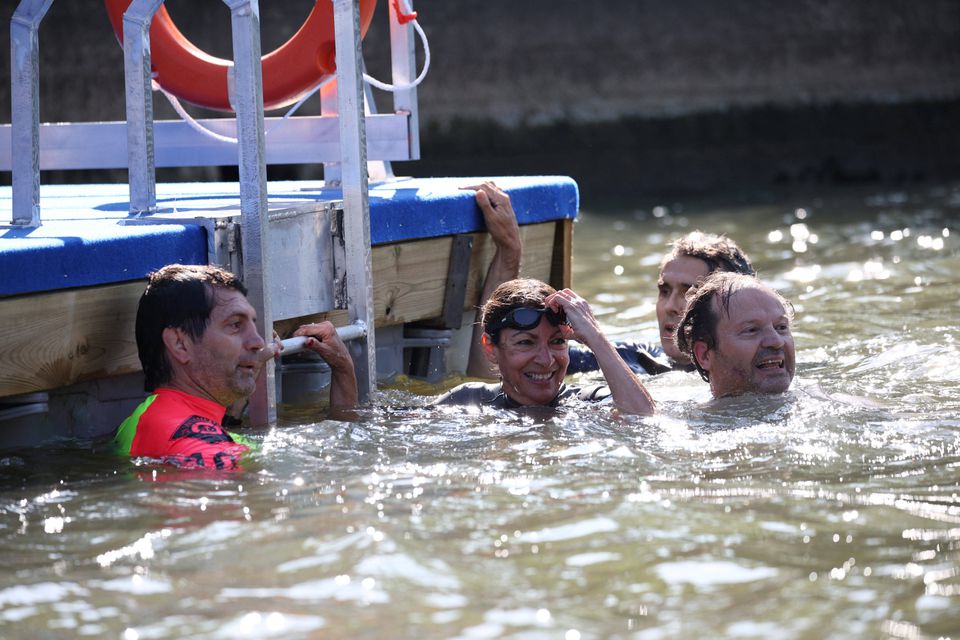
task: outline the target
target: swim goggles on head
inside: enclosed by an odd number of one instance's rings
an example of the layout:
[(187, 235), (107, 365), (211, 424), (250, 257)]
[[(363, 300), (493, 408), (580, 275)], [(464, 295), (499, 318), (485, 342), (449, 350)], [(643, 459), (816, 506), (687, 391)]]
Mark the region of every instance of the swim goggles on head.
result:
[(539, 325), (541, 317), (545, 316), (550, 324), (557, 326), (566, 323), (566, 317), (562, 309), (556, 312), (551, 309), (522, 307), (512, 310), (499, 319), (489, 324), (486, 328), (487, 334), (494, 334), (504, 328), (511, 328), (517, 330), (530, 330)]

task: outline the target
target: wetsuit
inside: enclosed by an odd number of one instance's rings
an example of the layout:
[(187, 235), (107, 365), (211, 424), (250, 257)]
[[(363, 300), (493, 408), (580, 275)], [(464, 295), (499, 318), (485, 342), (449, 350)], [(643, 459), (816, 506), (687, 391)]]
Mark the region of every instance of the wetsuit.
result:
[[(614, 345), (617, 351), (633, 372), (639, 374), (643, 373), (654, 375), (671, 371), (674, 367), (659, 345), (651, 345), (633, 341), (616, 341)], [(569, 351), (570, 361), (566, 374), (580, 373), (599, 370), (599, 365), (593, 352), (584, 346), (576, 345), (571, 345)]]
[(250, 442), (225, 430), (221, 425), (227, 409), (218, 403), (168, 388), (159, 388), (151, 395), (119, 426), (114, 441), (121, 453), (136, 457), (159, 458), (182, 467), (192, 468), (231, 469), (237, 468), (240, 457), (251, 449)]
[[(459, 385), (436, 400), (433, 404), (440, 405), (458, 405), (487, 406), (499, 409), (514, 409), (524, 407), (505, 394), (500, 383), (469, 382)], [(611, 393), (608, 387), (601, 385), (592, 385), (584, 388), (561, 386), (557, 394), (548, 406), (556, 407), (571, 399), (590, 402), (599, 402), (610, 397)]]

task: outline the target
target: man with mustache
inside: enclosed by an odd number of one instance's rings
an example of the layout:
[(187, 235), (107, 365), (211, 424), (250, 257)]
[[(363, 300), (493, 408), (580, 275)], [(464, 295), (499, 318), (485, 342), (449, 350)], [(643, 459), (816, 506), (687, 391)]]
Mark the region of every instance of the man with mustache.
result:
[[(661, 346), (631, 341), (617, 341), (615, 345), (618, 352), (636, 373), (658, 374), (673, 370), (693, 370), (694, 366), (689, 357), (678, 349), (672, 337), (685, 308), (687, 291), (713, 272), (728, 272), (756, 275), (747, 255), (727, 236), (705, 233), (697, 230), (675, 240), (669, 253), (662, 260), (657, 284), (658, 290), (656, 310)], [(598, 368), (594, 354), (584, 347), (571, 347), (569, 373), (592, 371)]]
[[(280, 352), (278, 343), (267, 345), (255, 326), (256, 312), (246, 297), (246, 289), (235, 275), (213, 266), (194, 266), (173, 264), (152, 273), (139, 302), (136, 323), (138, 353), (145, 375), (145, 391), (152, 393), (119, 427), (114, 440), (120, 451), (131, 456), (158, 458), (185, 468), (236, 469), (241, 456), (252, 448), (248, 441), (222, 428), (227, 408), (243, 402), (253, 393), (259, 373), (266, 362)], [(331, 322), (301, 326), (295, 334), (312, 337), (304, 346), (320, 354), (332, 370), (330, 408), (350, 408), (357, 403), (357, 384), (352, 359)]]
[(777, 292), (752, 276), (732, 273), (714, 273), (705, 279), (690, 296), (676, 331), (677, 347), (690, 359), (705, 381), (709, 382), (712, 395), (716, 398), (753, 393), (773, 394), (785, 392), (792, 382), (795, 370), (795, 350), (791, 329), (793, 318), (793, 306)]

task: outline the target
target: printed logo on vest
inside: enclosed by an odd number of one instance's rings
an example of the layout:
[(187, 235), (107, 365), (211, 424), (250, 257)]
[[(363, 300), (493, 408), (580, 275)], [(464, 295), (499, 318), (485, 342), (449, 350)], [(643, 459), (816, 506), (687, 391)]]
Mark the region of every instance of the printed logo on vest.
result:
[(194, 415), (183, 422), (172, 435), (171, 440), (175, 440), (183, 438), (189, 438), (198, 439), (210, 444), (217, 444), (227, 442), (234, 442), (232, 438), (222, 429), (221, 425), (207, 418)]

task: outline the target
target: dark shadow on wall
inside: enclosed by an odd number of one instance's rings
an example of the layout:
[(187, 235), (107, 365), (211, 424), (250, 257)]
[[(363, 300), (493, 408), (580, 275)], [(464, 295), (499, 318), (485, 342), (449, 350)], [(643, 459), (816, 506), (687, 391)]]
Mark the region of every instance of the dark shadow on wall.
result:
[[(960, 90), (956, 81), (959, 3), (954, 0), (872, 2), (868, 0), (748, 0), (733, 4), (704, 0), (612, 0), (599, 7), (572, 0), (417, 0), (434, 52), (432, 70), (420, 93), (422, 160), (394, 165), (399, 175), (567, 174), (578, 180), (584, 203), (644, 196), (699, 194), (782, 186), (960, 180)], [(100, 2), (54, 2), (41, 29), (41, 119), (49, 122), (123, 119), (123, 56)], [(168, 0), (166, 5), (187, 35), (215, 55), (230, 54), (229, 12), (224, 3)], [(284, 0), (262, 10), (264, 51), (275, 48), (295, 31), (314, 3), (310, 0)], [(379, 77), (389, 77), (385, 12), (383, 2), (363, 49), (370, 70)], [(159, 169), (159, 181), (237, 180), (237, 167)], [(42, 183), (126, 182), (126, 170), (42, 172)], [(9, 20), (17, 1), (0, 1), (0, 69), (10, 69)], [(319, 165), (269, 166), (269, 179), (320, 179)], [(10, 121), (9, 77), (0, 73), (0, 123)], [(156, 99), (157, 119), (176, 117), (164, 100)], [(299, 114), (317, 113), (317, 101), (308, 101)], [(680, 107), (689, 115), (655, 116)], [(570, 42), (579, 43), (581, 55), (571, 55)], [(0, 184), (9, 184), (10, 172), (0, 172)], [(765, 107), (733, 106), (759, 103), (784, 105)]]
[(578, 180), (583, 202), (600, 204), (643, 195), (686, 195), (752, 189), (818, 185), (838, 186), (861, 183), (899, 184), (960, 179), (960, 101), (930, 103), (741, 109), (671, 118), (644, 119), (632, 118), (614, 122), (577, 125), (561, 124), (507, 128), (492, 122), (458, 122), (443, 128), (432, 127), (422, 131), (422, 161), (394, 165), (397, 173), (419, 176), (455, 175), (565, 174)]
[[(699, 195), (771, 188), (865, 184), (903, 185), (960, 179), (960, 101), (906, 104), (741, 109), (671, 118), (630, 118), (612, 122), (575, 125), (568, 123), (510, 128), (490, 121), (460, 121), (445, 127), (425, 127), (421, 132), (423, 160), (393, 164), (396, 175), (453, 176), (561, 174), (575, 178), (580, 186), (582, 202), (592, 206), (639, 197)], [(159, 169), (158, 181), (236, 181), (237, 167)], [(126, 170), (106, 171), (43, 171), (42, 183), (126, 182)], [(322, 165), (282, 165), (268, 167), (269, 180), (322, 179)], [(0, 181), (9, 182), (10, 173), (0, 173)]]

